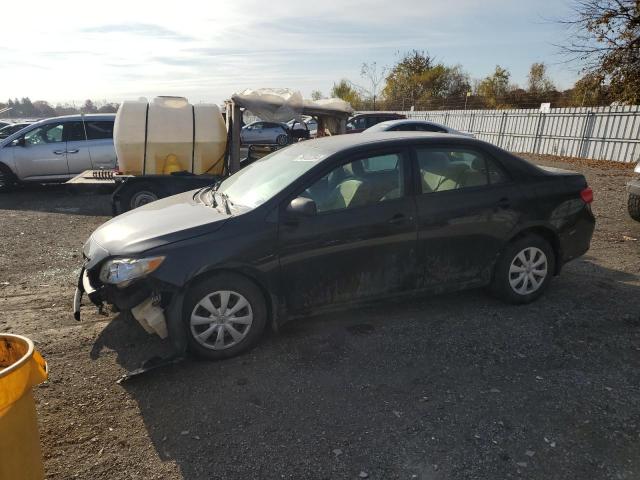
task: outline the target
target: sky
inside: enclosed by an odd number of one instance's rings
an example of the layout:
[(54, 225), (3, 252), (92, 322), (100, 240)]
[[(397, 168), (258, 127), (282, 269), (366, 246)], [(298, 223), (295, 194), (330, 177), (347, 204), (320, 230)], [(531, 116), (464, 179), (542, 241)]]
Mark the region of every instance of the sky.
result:
[(570, 0), (321, 0), (236, 0), (182, 1), (112, 0), (106, 2), (30, 0), (27, 10), (22, 2), (9, 2), (2, 7), (3, 24), (0, 35), (0, 99), (28, 97), (52, 102), (117, 101), (162, 95), (183, 95), (193, 102), (220, 102), (243, 89), (269, 87), (299, 89), (306, 98), (316, 88), (327, 96), (334, 82), (344, 77), (361, 84), (360, 69), (363, 62), (391, 67), (404, 53), (414, 49), (424, 51), (447, 65), (460, 64), (474, 79), (489, 75), (498, 63), (512, 73), (512, 82), (524, 86), (531, 62), (545, 62), (557, 87), (569, 89), (578, 76), (577, 68), (565, 65), (556, 45), (566, 40), (566, 28), (553, 21), (570, 16)]

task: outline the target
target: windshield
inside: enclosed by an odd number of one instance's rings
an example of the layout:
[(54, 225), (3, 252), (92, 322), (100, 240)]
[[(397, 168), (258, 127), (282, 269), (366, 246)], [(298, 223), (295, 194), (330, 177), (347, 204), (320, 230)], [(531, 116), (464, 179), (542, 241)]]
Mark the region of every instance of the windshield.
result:
[(326, 157), (325, 153), (309, 145), (309, 142), (301, 142), (277, 151), (254, 162), (225, 180), (220, 184), (218, 191), (227, 195), (232, 204), (254, 208), (267, 201), (292, 183), (299, 177)]

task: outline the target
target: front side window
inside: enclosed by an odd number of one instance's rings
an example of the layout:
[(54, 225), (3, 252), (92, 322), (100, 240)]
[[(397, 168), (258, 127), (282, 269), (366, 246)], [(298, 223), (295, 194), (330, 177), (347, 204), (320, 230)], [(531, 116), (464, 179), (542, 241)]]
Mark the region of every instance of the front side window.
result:
[(361, 159), (339, 166), (307, 188), (302, 195), (315, 201), (318, 213), (335, 211), (370, 205), (402, 197), (404, 193), (404, 178), (402, 157), (400, 153), (391, 153), (389, 154), (372, 156)]
[(89, 121), (85, 122), (87, 137), (88, 140), (111, 139), (113, 138), (113, 134), (114, 122), (108, 121)]
[(494, 160), (482, 153), (475, 150), (427, 147), (415, 149), (418, 162), (422, 193), (432, 193), (466, 188), (486, 186), (490, 184), (504, 183), (507, 179), (506, 175), (499, 167)]
[(54, 143), (58, 143), (63, 141), (63, 123), (58, 123), (56, 124), (49, 124), (38, 127), (31, 130), (24, 135), (26, 145), (38, 145)]

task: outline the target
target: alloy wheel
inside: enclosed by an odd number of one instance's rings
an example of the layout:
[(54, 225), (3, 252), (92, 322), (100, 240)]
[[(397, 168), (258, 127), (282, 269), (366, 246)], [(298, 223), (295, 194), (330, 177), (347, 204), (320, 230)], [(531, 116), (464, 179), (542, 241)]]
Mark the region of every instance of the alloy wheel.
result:
[(522, 250), (514, 257), (509, 268), (509, 283), (514, 292), (520, 295), (528, 295), (533, 293), (540, 288), (547, 276), (548, 272), (548, 261), (544, 252), (540, 249), (536, 247), (527, 247)]
[(251, 305), (245, 297), (239, 293), (227, 290), (221, 290), (206, 295), (195, 305), (190, 318), (190, 330), (193, 337), (198, 343), (206, 348), (214, 350), (223, 350), (231, 347), (242, 341), (250, 331), (253, 321), (253, 311)]

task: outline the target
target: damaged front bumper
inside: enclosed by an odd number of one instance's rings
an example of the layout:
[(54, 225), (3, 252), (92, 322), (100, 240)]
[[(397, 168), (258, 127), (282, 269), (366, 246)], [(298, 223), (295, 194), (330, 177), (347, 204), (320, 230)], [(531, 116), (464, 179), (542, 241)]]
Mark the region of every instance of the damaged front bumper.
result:
[(184, 295), (181, 290), (167, 285), (156, 283), (152, 279), (144, 278), (124, 288), (119, 288), (113, 285), (102, 284), (92, 272), (83, 267), (78, 280), (73, 302), (74, 318), (79, 321), (81, 317), (82, 300), (84, 293), (101, 312), (105, 303), (115, 306), (118, 311), (130, 311), (132, 315), (144, 329), (148, 333), (157, 335), (164, 339), (169, 337), (176, 350), (176, 354), (182, 354), (186, 349), (186, 337), (182, 323), (182, 307)]

